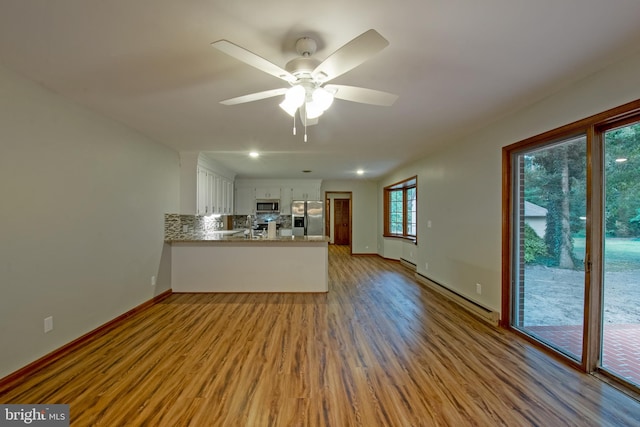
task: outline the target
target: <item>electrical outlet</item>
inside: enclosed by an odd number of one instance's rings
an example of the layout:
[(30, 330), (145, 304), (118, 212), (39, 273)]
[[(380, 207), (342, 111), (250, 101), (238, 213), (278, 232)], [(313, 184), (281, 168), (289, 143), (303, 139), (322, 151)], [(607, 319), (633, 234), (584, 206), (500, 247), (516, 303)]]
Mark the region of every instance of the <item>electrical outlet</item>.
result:
[(54, 317), (50, 316), (44, 319), (44, 332), (47, 333), (53, 330), (53, 318)]
[(432, 223), (431, 220), (428, 220), (427, 223), (427, 228), (431, 228), (432, 227)]
[(151, 286), (155, 286), (156, 284), (156, 276), (151, 276)]
[(476, 283), (476, 293), (478, 294), (482, 294), (482, 285), (480, 283)]
[(429, 267), (428, 262), (425, 262), (425, 270), (428, 270)]

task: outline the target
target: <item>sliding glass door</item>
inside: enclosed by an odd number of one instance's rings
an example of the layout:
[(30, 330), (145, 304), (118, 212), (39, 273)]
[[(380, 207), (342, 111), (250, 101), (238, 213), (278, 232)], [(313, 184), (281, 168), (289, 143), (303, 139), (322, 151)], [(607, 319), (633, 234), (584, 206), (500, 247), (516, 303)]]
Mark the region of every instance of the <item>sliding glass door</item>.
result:
[(539, 148), (527, 149), (514, 156), (515, 183), (513, 195), (514, 203), (513, 239), (515, 252), (513, 257), (514, 285), (512, 289), (512, 326), (579, 362), (582, 360), (585, 298), (585, 275), (584, 270), (586, 202), (586, 136), (579, 135)]
[(564, 356), (569, 363), (587, 372), (597, 373), (640, 393), (640, 100), (628, 104), (505, 147), (503, 153), (505, 208), (503, 212), (503, 249), (505, 270), (503, 276), (503, 325), (537, 345)]
[(602, 316), (601, 367), (612, 374), (640, 386), (640, 121), (604, 131), (604, 226)]

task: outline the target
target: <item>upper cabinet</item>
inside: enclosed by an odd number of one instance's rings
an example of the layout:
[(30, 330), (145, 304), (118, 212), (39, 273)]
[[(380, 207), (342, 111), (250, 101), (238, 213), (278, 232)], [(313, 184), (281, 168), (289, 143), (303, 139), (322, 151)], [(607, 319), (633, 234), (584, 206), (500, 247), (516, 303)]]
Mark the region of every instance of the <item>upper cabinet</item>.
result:
[(280, 210), (280, 215), (291, 215), (291, 205), (293, 200), (292, 197), (292, 187), (281, 187)]
[(213, 214), (228, 215), (233, 214), (234, 200), (234, 181), (236, 174), (204, 152), (180, 152), (180, 207), (179, 213), (186, 215), (209, 215)]
[(253, 187), (247, 187), (239, 185), (236, 185), (235, 192), (235, 208), (234, 215), (253, 215), (255, 212), (255, 191)]
[(320, 200), (321, 197), (320, 184), (319, 182), (316, 186), (315, 184), (303, 183), (304, 184), (299, 184), (292, 187), (292, 197), (293, 201), (304, 200)]
[(235, 196), (234, 187), (234, 182), (229, 180), (226, 181), (226, 186), (224, 191), (225, 199), (223, 206), (225, 207), (225, 214), (233, 214), (234, 204), (234, 194)]
[(197, 168), (197, 204), (196, 215), (209, 215), (213, 214), (224, 215), (229, 215), (233, 213), (234, 200), (233, 184), (233, 180), (219, 174), (204, 166), (200, 165)]
[(280, 199), (281, 195), (281, 187), (255, 187), (255, 199)]

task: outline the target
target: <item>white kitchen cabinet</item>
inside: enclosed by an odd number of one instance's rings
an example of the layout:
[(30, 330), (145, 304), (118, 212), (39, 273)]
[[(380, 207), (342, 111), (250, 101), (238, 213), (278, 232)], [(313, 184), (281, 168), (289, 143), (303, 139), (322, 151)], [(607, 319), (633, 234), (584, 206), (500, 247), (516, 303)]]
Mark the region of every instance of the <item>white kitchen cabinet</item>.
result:
[(218, 190), (217, 186), (219, 181), (219, 177), (212, 172), (208, 171), (207, 179), (208, 183), (208, 195), (207, 193), (208, 204), (210, 208), (208, 214), (217, 214), (219, 209), (218, 198)]
[(215, 195), (216, 203), (214, 207), (214, 213), (222, 215), (229, 215), (233, 213), (233, 182), (227, 178), (216, 174), (215, 183), (216, 194)]
[(293, 187), (292, 194), (292, 200), (296, 201), (299, 200), (320, 200), (320, 185), (314, 186), (316, 185), (306, 185), (304, 186), (297, 186)]
[(280, 199), (281, 196), (280, 191), (280, 187), (255, 187), (255, 199)]
[(217, 189), (217, 193), (216, 197), (217, 201), (217, 206), (216, 204), (217, 212), (215, 213), (223, 215), (225, 214), (226, 204), (225, 188), (226, 189), (225, 179), (220, 176), (216, 187)]
[(235, 215), (250, 215), (254, 214), (255, 208), (255, 189), (252, 187), (241, 187), (237, 186), (235, 189), (235, 212), (234, 210)]
[(234, 185), (233, 181), (229, 180), (228, 182), (227, 180), (227, 203), (228, 213), (229, 215), (233, 214), (234, 210), (234, 196), (235, 194), (234, 189)]
[(209, 186), (208, 176), (208, 172), (205, 168), (199, 167), (197, 169), (197, 204), (196, 215), (206, 215), (210, 213)]
[(291, 215), (292, 193), (292, 188), (283, 187), (281, 188), (280, 207), (280, 214), (285, 215)]
[(227, 179), (223, 178), (222, 183), (222, 192), (223, 196), (222, 205), (222, 211), (221, 213), (225, 215), (229, 215), (233, 213), (234, 205), (234, 199), (233, 182)]
[(202, 166), (198, 166), (197, 171), (197, 204), (196, 215), (206, 215), (217, 214), (221, 215), (230, 214), (233, 210), (233, 182), (227, 178), (216, 173)]

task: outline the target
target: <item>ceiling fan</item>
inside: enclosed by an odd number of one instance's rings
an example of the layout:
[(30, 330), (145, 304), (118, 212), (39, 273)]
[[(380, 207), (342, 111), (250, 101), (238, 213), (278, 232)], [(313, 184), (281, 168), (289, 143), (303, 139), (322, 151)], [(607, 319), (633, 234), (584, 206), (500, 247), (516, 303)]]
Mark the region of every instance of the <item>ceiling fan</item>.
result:
[(211, 43), (213, 47), (243, 62), (289, 83), (289, 87), (268, 90), (219, 101), (225, 105), (235, 105), (278, 96), (286, 95), (280, 107), (294, 118), (294, 135), (295, 133), (295, 115), (298, 110), (302, 121), (305, 126), (316, 124), (320, 115), (329, 108), (334, 98), (355, 102), (380, 106), (391, 106), (398, 97), (391, 93), (359, 87), (326, 83), (358, 66), (390, 44), (377, 31), (370, 29), (344, 45), (324, 60), (320, 61), (312, 57), (317, 47), (315, 40), (305, 36), (296, 41), (296, 50), (301, 56), (288, 62), (284, 69), (257, 55), (227, 40), (221, 40)]

